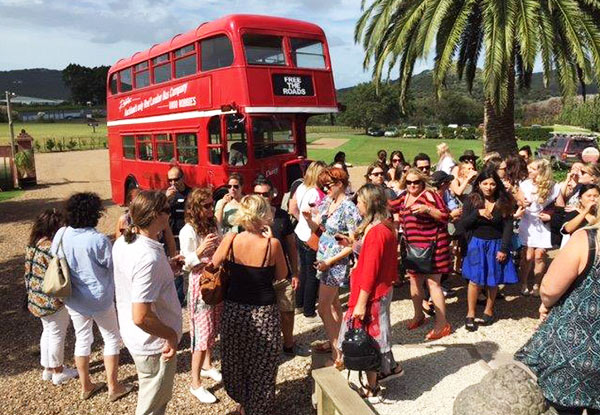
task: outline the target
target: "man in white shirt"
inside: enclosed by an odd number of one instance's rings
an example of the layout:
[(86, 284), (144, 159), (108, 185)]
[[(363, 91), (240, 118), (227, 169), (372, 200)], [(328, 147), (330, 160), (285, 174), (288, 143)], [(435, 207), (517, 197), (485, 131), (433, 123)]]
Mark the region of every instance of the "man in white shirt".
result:
[(176, 372), (176, 356), (177, 346), (182, 335), (182, 318), (181, 309), (173, 281), (174, 275), (161, 243), (154, 239), (143, 235), (136, 235), (132, 242), (127, 243), (122, 235), (113, 246), (113, 254), (116, 300), (120, 330), (123, 341), (134, 359), (139, 380), (139, 389), (136, 415), (151, 414), (164, 414), (168, 403), (172, 395), (173, 380)]

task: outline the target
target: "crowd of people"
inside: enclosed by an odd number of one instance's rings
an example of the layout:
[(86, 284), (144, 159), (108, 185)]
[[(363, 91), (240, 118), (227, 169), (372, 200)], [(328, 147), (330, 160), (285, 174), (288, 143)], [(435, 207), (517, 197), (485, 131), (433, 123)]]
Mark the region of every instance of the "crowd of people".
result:
[[(330, 165), (320, 161), (310, 163), (303, 178), (293, 184), (281, 207), (274, 206), (275, 190), (267, 177), (258, 176), (245, 196), (243, 176), (233, 172), (227, 180), (227, 194), (215, 203), (212, 189), (187, 187), (182, 169), (174, 165), (168, 172), (169, 187), (164, 191), (132, 190), (128, 207), (116, 224), (115, 243), (95, 229), (104, 209), (95, 193), (76, 193), (67, 200), (63, 210), (46, 210), (35, 220), (27, 249), (25, 279), (30, 313), (41, 319), (43, 331), (40, 341), (42, 378), (57, 385), (79, 376), (82, 399), (88, 399), (107, 386), (111, 402), (129, 394), (134, 386), (118, 382), (118, 366), (121, 341), (133, 357), (139, 380), (136, 415), (164, 413), (171, 396), (183, 323), (182, 308), (187, 306), (191, 349), (190, 393), (202, 403), (213, 404), (217, 399), (203, 384), (205, 377), (221, 383), (242, 414), (272, 415), (279, 353), (295, 356), (306, 351), (293, 337), (295, 315), (302, 313), (308, 321), (322, 321), (326, 339), (312, 348), (313, 352), (329, 353), (335, 368), (344, 369), (342, 342), (348, 329), (360, 322), (377, 343), (381, 357), (380, 370), (367, 372), (367, 382), (359, 392), (371, 401), (381, 398), (381, 384), (405, 373), (392, 354), (390, 310), (394, 287), (408, 281), (414, 310), (406, 329), (415, 330), (432, 317), (433, 323), (424, 340), (436, 340), (453, 334), (446, 312), (446, 299), (457, 294), (447, 283), (453, 274), (463, 277), (467, 286), (465, 329), (472, 331), (496, 321), (495, 305), (505, 285), (519, 284), (520, 295), (541, 297), (540, 315), (544, 321), (529, 342), (515, 355), (535, 373), (546, 398), (561, 413), (600, 413), (600, 337), (581, 333), (596, 332), (600, 303), (600, 273), (596, 251), (600, 221), (600, 167), (596, 164), (574, 163), (564, 181), (556, 183), (548, 160), (534, 159), (529, 146), (506, 158), (492, 152), (481, 159), (469, 149), (456, 160), (445, 142), (437, 146), (438, 160), (435, 166), (428, 155), (420, 152), (410, 163), (400, 151), (378, 151), (376, 161), (366, 168), (365, 183), (351, 183), (344, 153), (338, 153)], [(44, 274), (53, 255), (67, 259), (72, 283), (72, 294), (63, 300), (46, 295), (42, 289)], [(203, 301), (199, 280), (207, 265), (226, 267), (230, 276), (222, 304), (210, 305)], [(94, 321), (102, 334), (107, 384), (91, 382), (89, 368)], [(64, 366), (64, 343), (70, 320), (75, 330), (75, 370)], [(546, 253), (554, 247), (563, 247), (546, 273)], [(213, 366), (212, 347), (220, 340), (220, 370)], [(345, 307), (339, 297), (342, 288), (351, 291)], [(477, 303), (486, 305), (477, 319)]]

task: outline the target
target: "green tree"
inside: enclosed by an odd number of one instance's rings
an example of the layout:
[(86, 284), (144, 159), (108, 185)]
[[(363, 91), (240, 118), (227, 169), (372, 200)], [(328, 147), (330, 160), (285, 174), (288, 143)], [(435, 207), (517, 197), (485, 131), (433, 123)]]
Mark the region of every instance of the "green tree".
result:
[(380, 86), (379, 94), (373, 83), (361, 83), (344, 96), (343, 102), (346, 106), (346, 110), (338, 116), (341, 123), (355, 128), (363, 128), (366, 132), (369, 128), (379, 124), (386, 125), (397, 123), (400, 117), (400, 112), (397, 103), (397, 97), (398, 91), (396, 86), (385, 83)]
[(63, 80), (66, 86), (70, 88), (72, 101), (79, 104), (85, 104), (89, 102), (93, 104), (104, 104), (106, 101), (106, 80), (109, 66), (102, 66), (91, 68), (76, 64), (69, 64), (63, 71)]
[(480, 54), (484, 51), (484, 150), (508, 154), (517, 150), (514, 132), (514, 106), (515, 84), (525, 87), (529, 85), (536, 57), (541, 57), (546, 87), (554, 69), (563, 95), (568, 97), (576, 92), (578, 82), (582, 84), (600, 78), (600, 2), (595, 0), (362, 0), (363, 13), (355, 26), (355, 42), (361, 42), (366, 52), (364, 63), (366, 69), (373, 63), (373, 79), (379, 84), (387, 65), (388, 73), (395, 65), (399, 65), (400, 103), (404, 106), (416, 59), (427, 57), (435, 42), (435, 66), (433, 70), (433, 83), (439, 97), (442, 93), (446, 76), (456, 57), (457, 72), (471, 91)]

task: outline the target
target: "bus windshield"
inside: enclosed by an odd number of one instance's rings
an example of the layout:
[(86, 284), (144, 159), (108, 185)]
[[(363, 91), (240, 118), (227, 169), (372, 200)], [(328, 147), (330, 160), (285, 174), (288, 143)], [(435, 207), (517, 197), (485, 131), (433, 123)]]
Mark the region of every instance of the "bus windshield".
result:
[(295, 149), (295, 143), (293, 131), (293, 124), (291, 118), (285, 116), (275, 115), (269, 116), (261, 116), (253, 117), (252, 122), (252, 129), (254, 156), (257, 159), (286, 154), (294, 153)]

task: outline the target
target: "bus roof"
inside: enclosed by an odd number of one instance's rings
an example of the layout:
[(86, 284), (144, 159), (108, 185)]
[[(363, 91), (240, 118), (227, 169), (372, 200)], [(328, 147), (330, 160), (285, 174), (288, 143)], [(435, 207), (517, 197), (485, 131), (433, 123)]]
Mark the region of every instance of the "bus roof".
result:
[(269, 30), (289, 32), (296, 31), (320, 36), (324, 36), (323, 30), (317, 25), (303, 21), (278, 17), (259, 15), (235, 14), (225, 16), (214, 21), (202, 23), (195, 29), (182, 34), (175, 35), (171, 40), (158, 44), (153, 45), (151, 48), (143, 51), (137, 52), (128, 58), (122, 58), (110, 68), (109, 73), (115, 72), (119, 70), (153, 58), (174, 49), (185, 46), (201, 38), (207, 37), (213, 34), (221, 33), (225, 32), (230, 34), (235, 33), (241, 28), (268, 28)]

